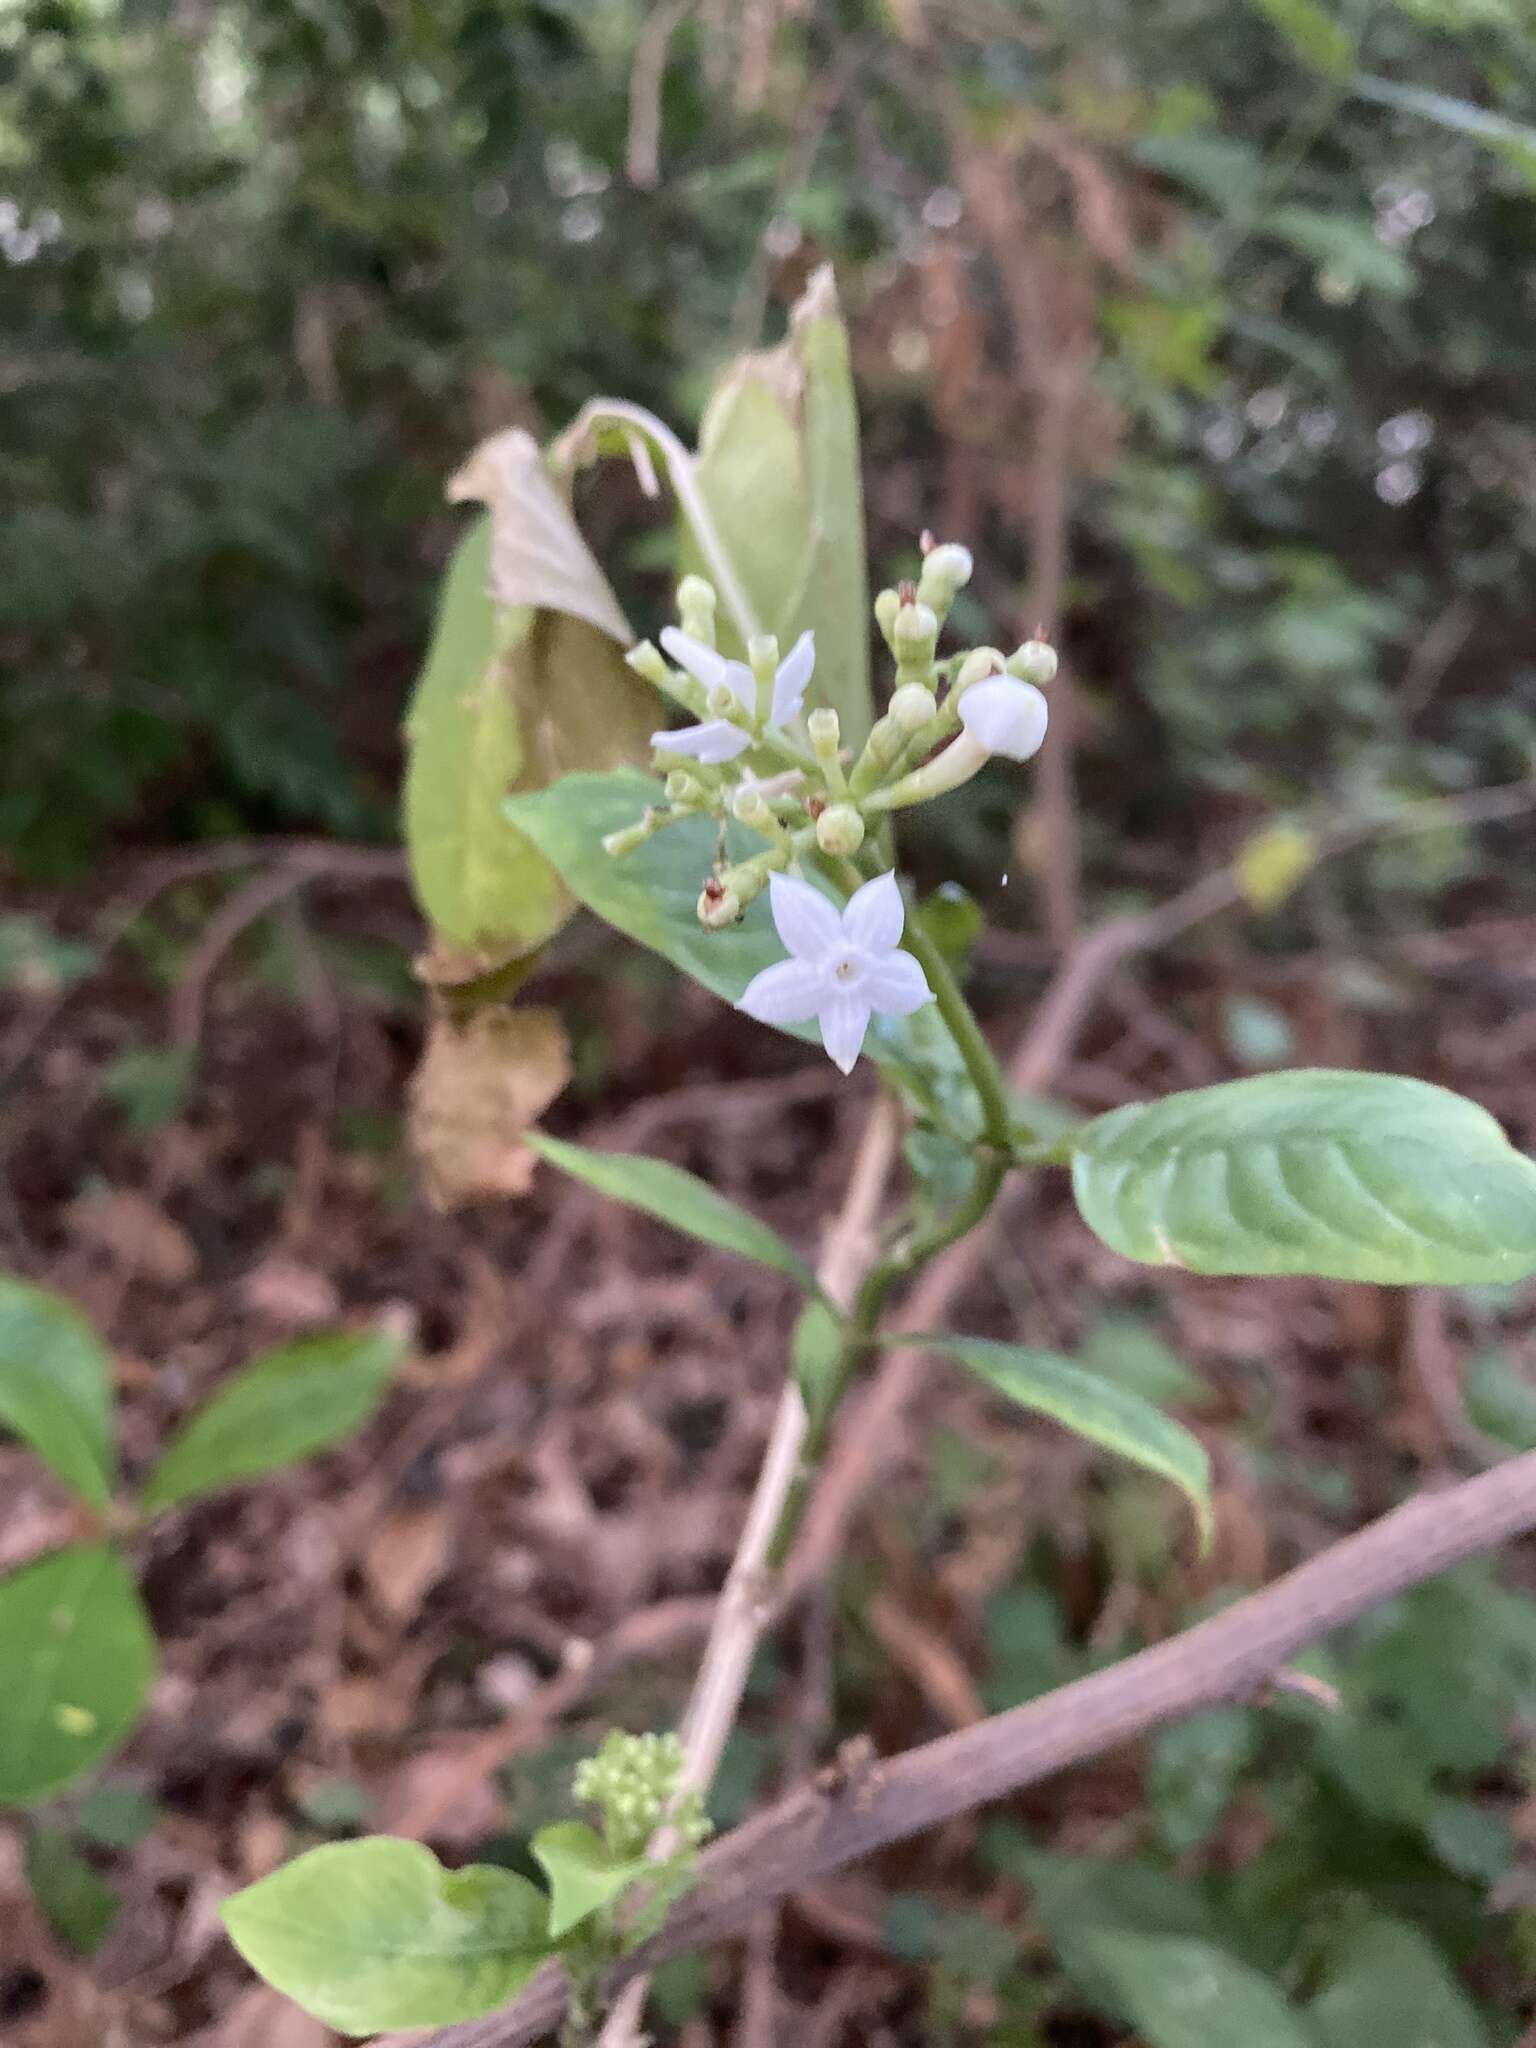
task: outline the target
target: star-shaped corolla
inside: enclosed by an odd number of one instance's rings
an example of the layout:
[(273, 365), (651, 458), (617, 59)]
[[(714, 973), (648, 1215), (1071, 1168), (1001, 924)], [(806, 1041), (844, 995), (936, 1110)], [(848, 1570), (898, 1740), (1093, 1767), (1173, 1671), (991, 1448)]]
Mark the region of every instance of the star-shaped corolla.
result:
[(858, 1058), (872, 1013), (906, 1017), (934, 998), (920, 963), (899, 947), (906, 915), (895, 875), (887, 872), (860, 887), (841, 911), (819, 890), (804, 882), (773, 873), (769, 881), (772, 916), (789, 958), (757, 974), (745, 990), (737, 1007), (761, 1022), (780, 1025), (819, 1020), (824, 1048), (843, 1073), (849, 1073)]
[[(721, 688), (729, 692), (741, 709), (742, 720), (720, 715), (694, 725), (652, 734), (650, 744), (659, 749), (696, 758), (708, 765), (718, 765), (736, 757), (752, 743), (750, 725), (756, 714), (757, 686), (751, 669), (743, 662), (729, 659), (674, 626), (661, 632), (661, 647), (712, 696)], [(769, 716), (770, 726), (782, 726), (799, 714), (814, 665), (814, 635), (804, 632), (774, 673)]]

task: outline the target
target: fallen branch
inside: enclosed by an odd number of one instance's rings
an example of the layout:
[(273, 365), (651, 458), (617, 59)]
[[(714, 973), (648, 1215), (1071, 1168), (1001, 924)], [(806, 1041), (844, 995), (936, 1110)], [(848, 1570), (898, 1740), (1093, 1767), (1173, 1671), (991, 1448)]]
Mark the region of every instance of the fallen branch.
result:
[[(1260, 1591), (1176, 1637), (1029, 1703), (881, 1762), (849, 1758), (721, 1839), (701, 1857), (699, 1884), (678, 1904), (662, 1934), (616, 1966), (605, 1989), (610, 1997), (629, 1979), (737, 1931), (773, 1902), (895, 1842), (1018, 1791), (1214, 1703), (1254, 1697), (1291, 1656), (1396, 1594), (1536, 1527), (1536, 1452), (1453, 1487), (1424, 1493)], [(526, 2048), (558, 2026), (567, 2001), (564, 1973), (552, 1966), (542, 1971), (508, 2009), (482, 2019), (415, 2037), (416, 2048)]]

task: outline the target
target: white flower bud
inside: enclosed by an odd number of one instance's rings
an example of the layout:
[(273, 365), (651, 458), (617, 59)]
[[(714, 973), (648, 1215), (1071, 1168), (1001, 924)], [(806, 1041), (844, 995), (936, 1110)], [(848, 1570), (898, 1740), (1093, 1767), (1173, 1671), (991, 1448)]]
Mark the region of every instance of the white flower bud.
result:
[(1025, 642), (1010, 655), (1006, 664), (1007, 672), (1025, 682), (1036, 685), (1050, 684), (1058, 672), (1059, 660), (1056, 650), (1048, 643), (1039, 639), (1032, 639)]
[(673, 674), (660, 652), (648, 639), (629, 650), (623, 658), (633, 671), (660, 689), (670, 690), (673, 684)]
[(859, 812), (852, 804), (837, 804), (829, 807), (817, 818), (815, 827), (817, 842), (822, 852), (835, 857), (847, 857), (857, 853), (865, 838), (865, 824)]
[(840, 722), (837, 712), (831, 708), (821, 707), (809, 712), (807, 719), (807, 728), (812, 745), (818, 755), (835, 754), (840, 744)]
[(947, 613), (953, 604), (958, 590), (970, 580), (974, 566), (970, 551), (955, 542), (931, 548), (924, 561), (918, 586), (918, 599), (941, 613)]
[(771, 829), (776, 822), (775, 818), (758, 785), (754, 783), (746, 783), (737, 788), (732, 798), (732, 814), (743, 824), (761, 829)]
[(907, 683), (899, 687), (893, 694), (888, 707), (888, 714), (904, 734), (913, 734), (935, 717), (936, 703), (933, 693), (920, 683)]
[(874, 615), (887, 644), (894, 647), (893, 637), (895, 621), (901, 606), (900, 594), (896, 589), (887, 587), (879, 592), (874, 601)]
[(906, 663), (921, 663), (931, 659), (938, 638), (939, 621), (931, 607), (923, 603), (902, 604), (896, 613), (892, 634), (893, 644), (899, 661)]
[(754, 635), (748, 642), (747, 652), (748, 662), (756, 679), (771, 683), (780, 661), (779, 641), (775, 634)]
[(684, 633), (708, 647), (714, 647), (717, 596), (713, 586), (701, 576), (691, 574), (684, 577), (677, 587), (676, 600), (679, 617)]

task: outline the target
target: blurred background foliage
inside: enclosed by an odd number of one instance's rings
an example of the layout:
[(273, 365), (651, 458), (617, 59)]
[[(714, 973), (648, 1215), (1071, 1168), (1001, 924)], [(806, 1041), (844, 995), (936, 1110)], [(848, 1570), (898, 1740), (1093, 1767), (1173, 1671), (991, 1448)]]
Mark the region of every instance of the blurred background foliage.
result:
[[(550, 434), (596, 391), (631, 395), (691, 428), (711, 373), (731, 351), (773, 338), (812, 264), (833, 259), (854, 335), (877, 566), (901, 570), (922, 524), (978, 542), (985, 565), (967, 627), (1057, 613), (1076, 673), (1090, 875), (1117, 843), (1190, 817), (1247, 820), (1317, 796), (1353, 807), (1522, 774), (1536, 742), (1536, 670), (1521, 617), (1536, 534), (1533, 301), (1536, 48), (1516, 0), (1030, 0), (662, 0), (15, 0), (0, 13), (0, 253), (8, 312), (0, 364), (0, 651), (0, 840), (29, 874), (78, 873), (114, 838), (195, 838), (254, 828), (391, 837), (400, 715), (454, 523), (441, 482), (478, 435), (514, 422)], [(667, 547), (624, 480), (606, 480), (595, 533), (640, 617), (660, 599)], [(1458, 848), (1427, 836), (1381, 856), (1376, 888), (1423, 897), (1460, 873)], [(950, 863), (995, 876), (1010, 798), (951, 808)], [(1058, 591), (1051, 521), (1064, 506), (1070, 543)]]

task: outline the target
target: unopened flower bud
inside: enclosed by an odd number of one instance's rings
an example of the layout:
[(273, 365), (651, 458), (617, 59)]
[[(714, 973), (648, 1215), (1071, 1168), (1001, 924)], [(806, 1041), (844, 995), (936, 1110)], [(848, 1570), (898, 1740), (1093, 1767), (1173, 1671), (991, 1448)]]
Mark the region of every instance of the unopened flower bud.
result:
[(1056, 650), (1047, 642), (1037, 638), (1027, 640), (1009, 656), (1006, 665), (1007, 671), (1020, 680), (1037, 685), (1049, 684), (1058, 672), (1059, 660)]
[(1001, 651), (991, 647), (979, 647), (966, 656), (954, 678), (953, 689), (957, 695), (976, 683), (1003, 672), (1005, 664)]
[(652, 837), (656, 829), (655, 813), (648, 809), (641, 819), (628, 827), (621, 828), (604, 836), (601, 843), (606, 854), (613, 859), (623, 858), (635, 852)]
[(717, 596), (713, 586), (701, 576), (690, 574), (683, 578), (677, 588), (676, 599), (681, 627), (686, 634), (710, 647), (715, 645)]
[(820, 707), (808, 713), (807, 728), (812, 746), (819, 758), (836, 755), (840, 744), (840, 720), (836, 710), (826, 707)]
[(749, 641), (747, 649), (748, 662), (756, 679), (771, 683), (780, 662), (779, 640), (775, 634), (754, 635)]
[(901, 607), (901, 597), (895, 588), (885, 588), (878, 593), (874, 601), (874, 616), (887, 643), (894, 650), (893, 635), (896, 617)]
[(916, 602), (900, 605), (895, 618), (892, 633), (894, 648), (899, 661), (905, 664), (920, 664), (931, 660), (938, 636), (939, 622), (935, 612), (925, 603)]
[(737, 788), (732, 799), (732, 813), (740, 822), (759, 829), (771, 829), (777, 822), (759, 787), (753, 783), (747, 783)]
[(665, 789), (669, 801), (676, 805), (684, 805), (696, 808), (707, 807), (710, 801), (710, 793), (699, 779), (685, 770), (677, 769), (669, 772), (665, 779)]
[(958, 543), (946, 543), (931, 549), (924, 559), (918, 590), (919, 600), (943, 612), (948, 612), (959, 589), (969, 582), (973, 573), (974, 563), (970, 551)]
[(936, 708), (935, 696), (923, 684), (914, 682), (901, 685), (894, 693), (889, 703), (888, 714), (904, 734), (916, 733), (934, 717)]
[(830, 805), (817, 819), (815, 827), (817, 842), (822, 852), (835, 857), (846, 857), (857, 853), (865, 838), (865, 824), (859, 812), (851, 803)]
[(706, 884), (698, 899), (697, 914), (700, 922), (706, 929), (715, 930), (722, 929), (737, 921), (741, 915), (743, 906), (736, 892), (717, 883)]
[(628, 666), (645, 680), (664, 690), (670, 689), (673, 682), (673, 674), (659, 650), (651, 641), (647, 640), (630, 649), (624, 657)]

